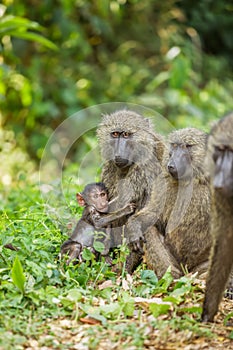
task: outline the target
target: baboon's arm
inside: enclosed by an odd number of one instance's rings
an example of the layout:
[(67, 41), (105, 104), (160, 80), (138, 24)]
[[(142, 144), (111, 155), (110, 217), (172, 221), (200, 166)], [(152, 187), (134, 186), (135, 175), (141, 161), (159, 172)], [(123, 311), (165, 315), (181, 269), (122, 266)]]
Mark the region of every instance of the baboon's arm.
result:
[(155, 227), (151, 227), (145, 234), (146, 244), (145, 242), (146, 250), (145, 254), (146, 256), (146, 260), (148, 267), (156, 272), (158, 279), (162, 277), (169, 267), (171, 267), (171, 272), (174, 278), (179, 278), (182, 274), (181, 269), (175, 259), (170, 252), (168, 248), (164, 245), (163, 241), (163, 237), (158, 231)]
[(132, 203), (127, 205), (123, 208), (122, 208), (117, 211), (107, 214), (92, 215), (92, 220), (95, 228), (97, 228), (97, 229), (105, 227), (115, 221), (121, 218), (134, 212), (135, 208), (135, 204)]

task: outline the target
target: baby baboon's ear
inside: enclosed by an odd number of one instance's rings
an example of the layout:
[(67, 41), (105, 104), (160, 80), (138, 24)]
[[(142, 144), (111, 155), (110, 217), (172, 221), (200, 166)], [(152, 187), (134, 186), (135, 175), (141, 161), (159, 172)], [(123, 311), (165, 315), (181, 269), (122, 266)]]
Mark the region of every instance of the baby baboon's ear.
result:
[(76, 196), (77, 201), (80, 206), (83, 207), (86, 205), (85, 199), (84, 199), (82, 194), (81, 193), (77, 193)]

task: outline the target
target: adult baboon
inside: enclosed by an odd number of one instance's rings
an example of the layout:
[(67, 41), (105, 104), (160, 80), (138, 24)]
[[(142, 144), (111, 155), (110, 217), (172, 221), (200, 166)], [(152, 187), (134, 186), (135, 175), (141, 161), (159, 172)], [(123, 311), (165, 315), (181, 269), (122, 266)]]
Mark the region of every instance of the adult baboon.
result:
[[(131, 110), (120, 110), (111, 114), (103, 116), (102, 121), (97, 131), (101, 153), (104, 163), (102, 174), (102, 180), (108, 189), (110, 201), (114, 198), (116, 199), (109, 210), (114, 211), (124, 206), (129, 203), (136, 203), (136, 212), (144, 207), (150, 197), (152, 186), (156, 177), (161, 170), (160, 162), (162, 158), (163, 150), (163, 144), (162, 137), (154, 133), (150, 120)], [(116, 247), (122, 243), (122, 235), (124, 235), (124, 226), (128, 218), (122, 218), (113, 225), (111, 239), (111, 246)], [(132, 272), (142, 259), (141, 242), (138, 245), (139, 251), (134, 252), (130, 244), (131, 252), (126, 264), (128, 272)], [(130, 242), (126, 234), (126, 241)]]
[(211, 232), (214, 239), (211, 255), (211, 262), (207, 278), (205, 295), (203, 307), (202, 320), (205, 322), (213, 320), (216, 313), (228, 280), (228, 296), (233, 299), (233, 210), (233, 112), (232, 112), (219, 121), (212, 129), (208, 139), (207, 160), (208, 170), (210, 174), (211, 184), (212, 206)]
[(146, 244), (146, 259), (148, 266), (156, 272), (160, 279), (170, 265), (173, 277), (178, 277), (183, 274), (182, 265), (191, 271), (198, 271), (201, 273), (207, 270), (208, 258), (211, 245), (211, 237), (209, 228), (210, 198), (209, 183), (204, 173), (203, 164), (205, 153), (205, 146), (207, 135), (203, 132), (194, 128), (187, 128), (172, 132), (168, 138), (169, 147), (164, 151), (164, 171), (157, 178), (154, 185), (150, 201), (142, 210), (130, 218), (126, 228), (131, 240), (136, 240), (145, 234)]

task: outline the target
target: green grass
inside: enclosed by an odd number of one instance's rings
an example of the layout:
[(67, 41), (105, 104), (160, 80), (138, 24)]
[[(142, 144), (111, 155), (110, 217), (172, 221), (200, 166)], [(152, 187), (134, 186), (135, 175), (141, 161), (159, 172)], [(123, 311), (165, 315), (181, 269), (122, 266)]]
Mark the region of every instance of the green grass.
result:
[[(71, 214), (55, 220), (47, 214), (44, 201), (37, 186), (28, 184), (23, 187), (12, 189), (10, 193), (3, 198), (1, 208), (0, 235), (0, 312), (0, 348), (7, 349), (22, 349), (33, 340), (40, 346), (45, 346), (59, 349), (61, 345), (58, 340), (61, 335), (52, 326), (58, 322), (61, 330), (60, 322), (66, 320), (71, 322), (65, 333), (68, 338), (67, 343), (72, 348), (74, 334), (81, 334), (77, 331), (82, 329), (83, 338), (89, 349), (96, 349), (101, 342), (110, 341), (115, 344), (121, 343), (121, 348), (143, 349), (146, 342), (153, 341), (155, 332), (159, 332), (158, 338), (162, 342), (166, 342), (174, 332), (185, 332), (190, 339), (213, 336), (210, 328), (199, 323), (203, 293), (203, 289), (194, 275), (184, 276), (175, 282), (168, 270), (162, 279), (158, 280), (154, 272), (146, 269), (145, 265), (140, 266), (132, 276), (127, 275), (123, 268), (122, 273), (115, 273), (102, 261), (96, 262), (93, 256), (87, 261), (75, 266), (67, 266), (57, 258), (61, 244), (66, 238), (70, 230), (70, 220), (79, 217), (80, 212), (76, 205), (71, 191), (67, 198), (71, 209)], [(119, 251), (118, 260), (124, 263), (126, 250), (124, 246)], [(19, 249), (16, 251), (7, 249), (3, 246), (10, 243)], [(90, 321), (92, 325), (88, 326)]]

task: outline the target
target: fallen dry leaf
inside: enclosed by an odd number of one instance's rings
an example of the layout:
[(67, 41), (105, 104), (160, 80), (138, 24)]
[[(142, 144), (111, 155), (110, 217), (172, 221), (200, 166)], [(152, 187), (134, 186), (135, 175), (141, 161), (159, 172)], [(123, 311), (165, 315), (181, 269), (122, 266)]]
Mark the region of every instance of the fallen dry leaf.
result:
[(112, 280), (107, 280), (105, 281), (101, 284), (98, 286), (99, 290), (102, 290), (108, 288), (113, 287), (113, 283)]
[(136, 303), (141, 304), (139, 303), (145, 304), (145, 303), (149, 304), (154, 303), (159, 304), (163, 304), (172, 305), (172, 303), (171, 302), (163, 301), (162, 298), (156, 298), (158, 297), (150, 298), (145, 298), (139, 297), (135, 297), (134, 300)]
[(83, 323), (93, 325), (99, 324), (101, 323), (100, 321), (90, 317), (85, 317), (87, 318), (80, 318), (80, 321)]

